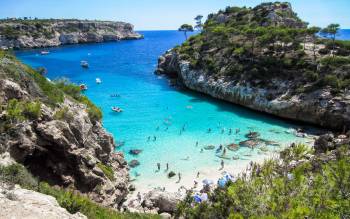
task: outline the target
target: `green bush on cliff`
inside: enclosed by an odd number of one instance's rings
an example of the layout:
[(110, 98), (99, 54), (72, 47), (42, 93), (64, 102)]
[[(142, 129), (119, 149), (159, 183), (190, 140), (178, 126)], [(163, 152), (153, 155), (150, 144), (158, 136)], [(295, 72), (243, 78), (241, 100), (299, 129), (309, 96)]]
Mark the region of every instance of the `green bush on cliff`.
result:
[(109, 166), (105, 165), (102, 163), (97, 163), (98, 168), (100, 168), (107, 177), (112, 181), (116, 178), (114, 178), (114, 173), (113, 169)]
[(27, 101), (20, 101), (16, 99), (10, 99), (8, 103), (6, 109), (8, 119), (12, 122), (20, 122), (26, 119), (34, 120), (39, 118), (41, 114), (41, 103), (38, 101), (31, 102)]
[[(346, 218), (350, 217), (350, 204), (349, 200), (350, 188), (350, 167), (349, 146), (340, 148), (334, 153), (336, 158), (326, 161), (315, 157), (313, 162), (308, 161), (308, 157), (312, 154), (306, 146), (299, 145), (285, 150), (281, 153), (282, 161), (272, 160), (268, 160), (262, 165), (253, 165), (251, 174), (241, 176), (234, 182), (229, 184), (224, 188), (217, 188), (214, 193), (209, 195), (210, 202), (206, 203), (192, 205), (193, 200), (189, 195), (185, 201), (179, 203), (177, 215), (185, 216), (187, 218)], [(290, 163), (296, 163), (295, 167)]]
[(27, 170), (26, 168), (19, 164), (11, 164), (13, 165), (5, 166), (0, 166), (0, 183), (5, 182), (9, 184), (17, 184), (21, 186), (23, 188), (33, 190), (37, 190), (38, 188), (38, 183), (37, 179), (32, 176)]

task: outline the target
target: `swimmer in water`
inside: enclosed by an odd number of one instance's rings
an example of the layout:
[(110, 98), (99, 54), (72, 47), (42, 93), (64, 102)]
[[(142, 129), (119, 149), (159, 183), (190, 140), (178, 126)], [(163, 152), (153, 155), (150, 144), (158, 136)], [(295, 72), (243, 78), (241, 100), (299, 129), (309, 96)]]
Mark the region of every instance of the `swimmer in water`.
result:
[(210, 133), (211, 132), (211, 128), (210, 127), (207, 131), (207, 133)]
[(157, 141), (155, 140), (157, 139), (155, 135), (153, 138), (153, 141)]
[(160, 163), (157, 163), (157, 170), (160, 171)]
[(152, 137), (148, 136), (148, 140), (146, 141), (150, 141), (150, 138)]
[(230, 127), (229, 131), (229, 135), (233, 134), (232, 133), (232, 129)]
[(240, 130), (239, 128), (235, 130), (236, 135), (237, 134), (241, 131)]
[(196, 141), (196, 148), (198, 145), (198, 141)]

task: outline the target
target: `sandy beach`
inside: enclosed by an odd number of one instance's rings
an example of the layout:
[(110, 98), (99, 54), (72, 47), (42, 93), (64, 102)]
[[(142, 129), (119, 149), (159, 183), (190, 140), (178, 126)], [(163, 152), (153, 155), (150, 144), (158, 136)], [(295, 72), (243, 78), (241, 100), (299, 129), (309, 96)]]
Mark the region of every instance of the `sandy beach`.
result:
[[(214, 181), (214, 185), (216, 185), (219, 178), (221, 178), (224, 174), (228, 173), (234, 176), (236, 176), (244, 172), (248, 168), (250, 161), (255, 162), (261, 164), (266, 160), (271, 158), (278, 157), (278, 153), (270, 151), (271, 152), (262, 153), (258, 156), (250, 157), (245, 157), (243, 161), (242, 159), (228, 162), (224, 160), (225, 164), (223, 169), (221, 169), (220, 161), (217, 164), (217, 166), (194, 169), (192, 171), (188, 171), (188, 173), (182, 173), (180, 182), (177, 175), (171, 178), (168, 178), (168, 171), (162, 169), (157, 173), (159, 177), (155, 178), (150, 178), (141, 182), (137, 181), (137, 180), (131, 183), (135, 185), (136, 190), (128, 195), (128, 200), (132, 200), (137, 198), (138, 191), (139, 193), (144, 194), (155, 188), (161, 188), (168, 192), (177, 192), (184, 193), (184, 187), (186, 190), (190, 189), (199, 190), (201, 189), (203, 185), (202, 181), (206, 179)], [(198, 182), (198, 186), (194, 189), (194, 180)], [(200, 173), (198, 179), (197, 176), (198, 172)], [(191, 160), (186, 161), (191, 163)], [(161, 185), (163, 186), (156, 186)]]

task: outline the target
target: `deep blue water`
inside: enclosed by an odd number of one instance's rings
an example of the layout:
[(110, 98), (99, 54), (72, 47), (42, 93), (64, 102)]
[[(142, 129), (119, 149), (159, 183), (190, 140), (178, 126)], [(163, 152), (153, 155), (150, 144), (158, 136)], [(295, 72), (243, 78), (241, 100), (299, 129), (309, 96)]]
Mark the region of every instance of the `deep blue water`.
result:
[[(262, 138), (277, 141), (284, 145), (293, 141), (305, 141), (305, 139), (300, 139), (289, 133), (291, 128), (295, 128), (295, 125), (283, 120), (250, 111), (244, 108), (210, 98), (193, 92), (176, 90), (168, 85), (167, 79), (154, 75), (158, 57), (167, 50), (183, 42), (184, 38), (183, 34), (176, 31), (144, 31), (145, 39), (141, 40), (67, 46), (55, 48), (50, 48), (50, 54), (45, 56), (38, 55), (40, 50), (29, 50), (17, 52), (17, 56), (26, 63), (34, 67), (43, 66), (48, 69), (48, 78), (53, 79), (63, 77), (69, 78), (73, 83), (84, 83), (88, 85), (87, 95), (104, 113), (103, 124), (106, 129), (113, 134), (117, 141), (124, 141), (125, 145), (117, 149), (124, 152), (127, 160), (138, 159), (141, 165), (131, 171), (133, 178), (137, 171), (140, 175), (135, 182), (141, 185), (157, 185), (162, 186), (168, 182), (165, 174), (154, 171), (158, 161), (164, 166), (168, 162), (171, 170), (183, 173), (183, 178), (204, 169), (218, 167), (221, 159), (215, 156), (215, 151), (205, 150), (201, 153), (201, 148), (207, 145), (214, 145), (234, 143), (247, 139), (243, 136), (250, 130), (260, 131)], [(227, 160), (225, 165), (236, 165), (262, 156), (259, 150), (252, 151), (247, 148), (242, 148), (236, 152), (227, 151), (228, 158), (234, 155), (241, 156), (241, 160)], [(136, 157), (128, 154), (130, 149), (143, 149), (142, 153)], [(111, 111), (111, 106), (119, 106), (125, 111), (119, 114)], [(90, 69), (83, 69), (80, 65), (80, 60), (88, 60)], [(94, 83), (97, 77), (102, 79), (102, 85)], [(109, 95), (118, 93), (121, 97), (113, 97)], [(280, 149), (277, 147), (269, 147), (270, 151)], [(240, 133), (235, 134), (235, 129), (240, 129)], [(211, 133), (206, 132), (211, 127)], [(189, 157), (189, 162), (183, 159)], [(230, 135), (229, 129), (234, 130)], [(157, 140), (152, 141), (155, 135)], [(150, 135), (151, 141), (147, 140)]]
[(350, 29), (341, 29), (338, 34), (337, 38), (341, 40), (350, 40)]

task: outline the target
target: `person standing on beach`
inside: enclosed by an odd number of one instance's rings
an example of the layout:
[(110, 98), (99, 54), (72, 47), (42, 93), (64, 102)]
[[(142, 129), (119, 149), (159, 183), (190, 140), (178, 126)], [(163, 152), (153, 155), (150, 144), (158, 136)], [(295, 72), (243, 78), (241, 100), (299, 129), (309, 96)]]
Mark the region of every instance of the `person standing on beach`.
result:
[(225, 161), (221, 160), (221, 170), (224, 169), (224, 162)]
[(170, 170), (169, 169), (169, 165), (170, 164), (166, 163), (166, 171)]
[(199, 178), (200, 174), (199, 170), (197, 173), (197, 178)]
[(160, 163), (157, 163), (157, 168), (159, 172), (160, 170)]
[(138, 201), (141, 202), (142, 199), (141, 194), (139, 191), (137, 194)]
[(179, 171), (178, 176), (178, 182), (182, 181), (181, 180), (181, 173)]

